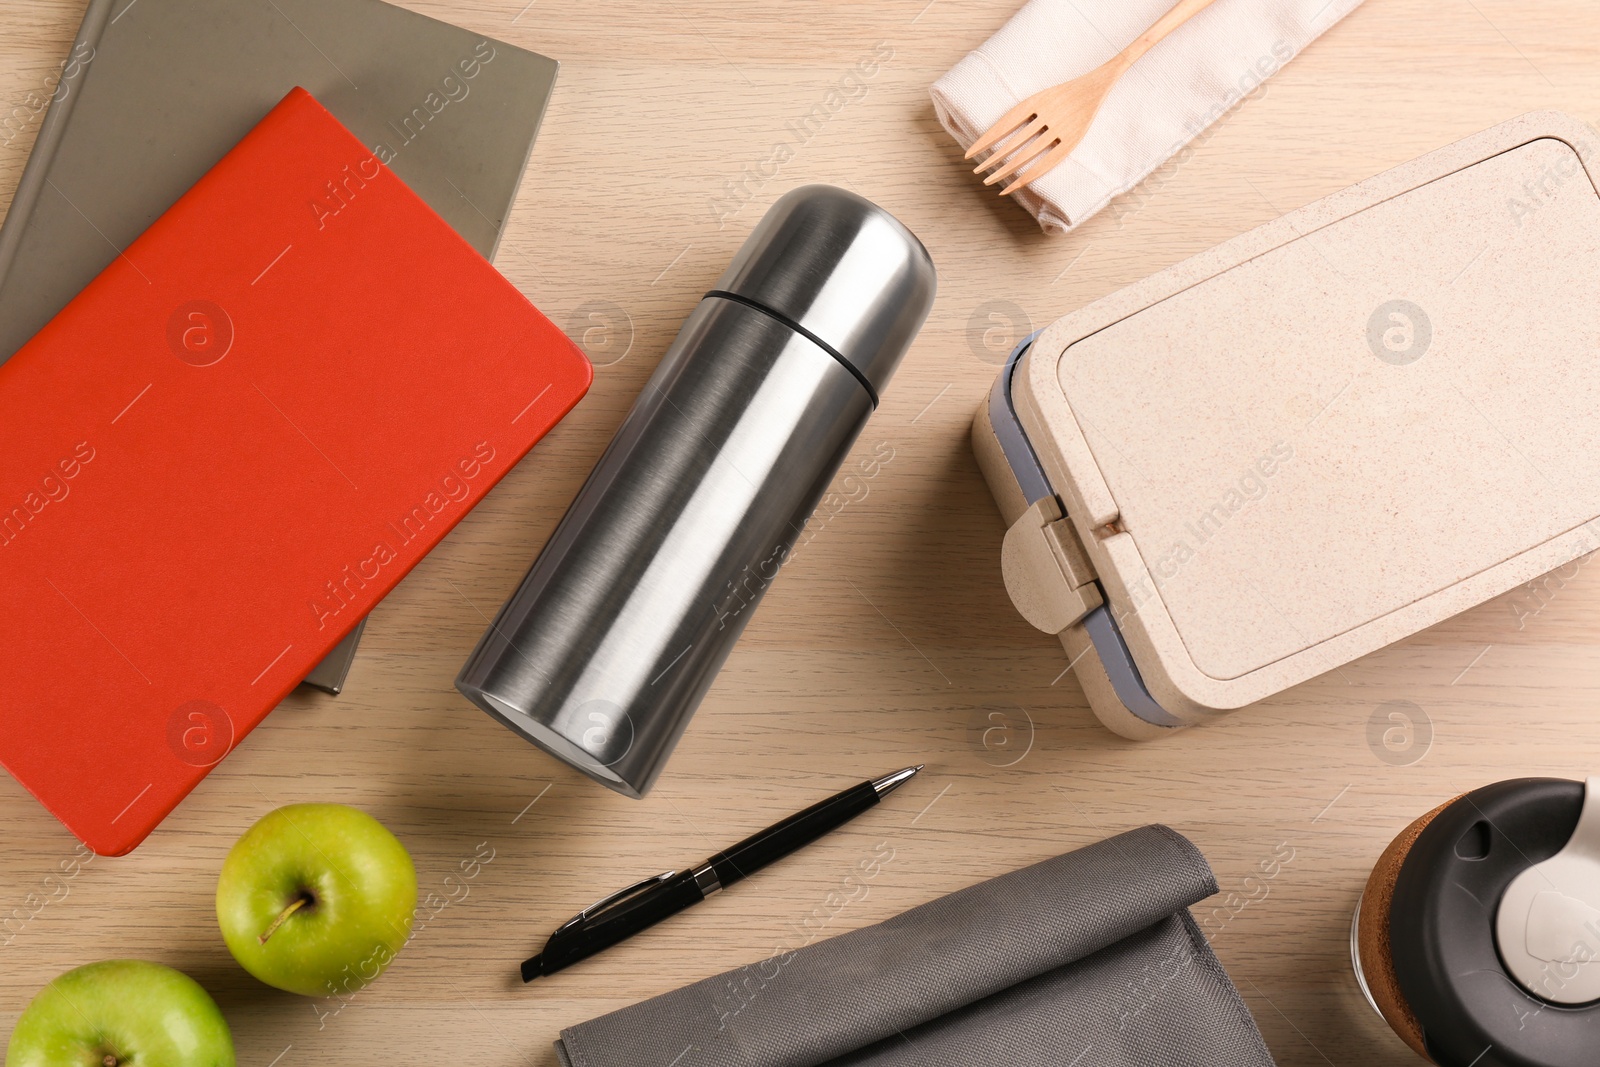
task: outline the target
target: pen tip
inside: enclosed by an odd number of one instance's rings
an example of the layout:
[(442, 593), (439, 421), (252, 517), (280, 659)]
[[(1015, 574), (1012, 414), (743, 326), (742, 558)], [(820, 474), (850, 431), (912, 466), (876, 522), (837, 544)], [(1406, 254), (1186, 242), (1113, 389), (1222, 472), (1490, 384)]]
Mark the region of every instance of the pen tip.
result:
[(913, 767), (909, 767), (876, 780), (871, 783), (880, 799), (904, 783), (923, 769), (923, 764)]
[(524, 983), (529, 983), (542, 974), (542, 954), (531, 958), (521, 964), (521, 976)]

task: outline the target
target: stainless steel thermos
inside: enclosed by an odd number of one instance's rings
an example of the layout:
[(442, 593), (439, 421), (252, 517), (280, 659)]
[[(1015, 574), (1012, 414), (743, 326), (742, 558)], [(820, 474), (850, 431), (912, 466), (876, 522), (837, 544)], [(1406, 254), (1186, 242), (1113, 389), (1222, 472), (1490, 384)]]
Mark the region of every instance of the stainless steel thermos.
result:
[(467, 661), (455, 684), (464, 695), (519, 734), (612, 788), (637, 799), (647, 792), (861, 430), (932, 306), (936, 284), (932, 261), (918, 239), (891, 215), (859, 196), (829, 186), (809, 186), (783, 196), (757, 226), (721, 279), (692, 313), (539, 557)]

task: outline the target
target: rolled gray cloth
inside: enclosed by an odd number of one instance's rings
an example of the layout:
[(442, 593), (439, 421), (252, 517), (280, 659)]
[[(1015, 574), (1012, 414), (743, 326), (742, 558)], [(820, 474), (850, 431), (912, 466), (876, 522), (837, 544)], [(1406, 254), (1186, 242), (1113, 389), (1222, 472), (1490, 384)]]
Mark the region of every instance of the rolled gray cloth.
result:
[(967, 888), (885, 921), (694, 984), (563, 1031), (556, 1047), (565, 1067), (962, 1067), (1272, 1067), (1273, 1062), (1243, 1002), (1186, 909), (1218, 890), (1208, 863), (1191, 841), (1165, 826), (1149, 826)]

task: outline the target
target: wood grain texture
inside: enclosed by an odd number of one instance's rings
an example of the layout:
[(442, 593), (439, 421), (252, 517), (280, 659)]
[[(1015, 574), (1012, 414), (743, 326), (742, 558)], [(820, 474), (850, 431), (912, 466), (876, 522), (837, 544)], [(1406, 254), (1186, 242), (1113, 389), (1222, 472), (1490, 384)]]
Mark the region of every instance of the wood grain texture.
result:
[[(927, 86), (1010, 17), (1017, 0), (707, 1), (668, 5), (618, 0), (407, 0), (416, 9), (560, 58), (563, 73), (497, 263), (547, 314), (585, 337), (602, 365), (591, 397), (377, 610), (344, 697), (295, 694), (130, 858), (96, 860), (62, 880), (76, 843), (17, 784), (0, 779), (0, 915), (23, 916), (0, 952), (0, 1032), (51, 976), (107, 956), (158, 959), (193, 973), (222, 1003), (250, 1067), (394, 1060), (553, 1065), (549, 1042), (561, 1027), (785, 947), (880, 920), (944, 892), (1151, 821), (1167, 822), (1201, 844), (1227, 891), (1198, 912), (1282, 1065), (1411, 1064), (1416, 1058), (1359, 999), (1348, 964), (1349, 919), (1371, 866), (1395, 832), (1443, 800), (1489, 781), (1522, 775), (1584, 776), (1600, 767), (1600, 568), (1578, 566), (1219, 722), (1152, 745), (1123, 742), (1096, 725), (1056, 643), (1018, 618), (999, 580), (1000, 520), (967, 445), (970, 416), (1018, 336), (1127, 283), (1371, 174), (1530, 109), (1552, 107), (1600, 118), (1600, 11), (1585, 0), (1370, 0), (1220, 123), (1182, 168), (1168, 168), (1068, 237), (1047, 239), (1018, 207), (981, 188), (933, 117)], [(786, 190), (816, 180), (850, 187), (891, 209), (927, 242), (941, 273), (941, 295), (927, 326), (825, 507), (827, 521), (772, 589), (654, 793), (641, 803), (609, 793), (516, 739), (453, 692), (455, 671), (550, 531), (685, 316), (768, 205)], [(308, 799), (355, 803), (387, 822), (414, 852), (424, 895), (447, 901), (380, 982), (344, 1003), (305, 1001), (261, 987), (232, 964), (216, 929), (211, 900), (222, 856), (250, 823), (275, 805)], [(575, 909), (637, 877), (696, 859), (849, 783), (917, 761), (929, 770), (881, 808), (791, 861), (557, 980), (521, 989), (514, 965)], [(10, 0), (0, 8), (0, 111), (45, 85), (76, 31), (82, 0)], [(825, 899), (878, 841), (895, 853), (867, 896), (830, 915)], [(0, 148), (0, 200), (10, 199), (33, 130)], [(838, 89), (836, 114), (803, 138), (794, 124)], [(1244, 881), (1283, 848), (1294, 857), (1265, 887)], [(882, 443), (894, 457), (874, 478), (848, 472)], [(496, 858), (466, 881), (459, 867), (485, 841)]]

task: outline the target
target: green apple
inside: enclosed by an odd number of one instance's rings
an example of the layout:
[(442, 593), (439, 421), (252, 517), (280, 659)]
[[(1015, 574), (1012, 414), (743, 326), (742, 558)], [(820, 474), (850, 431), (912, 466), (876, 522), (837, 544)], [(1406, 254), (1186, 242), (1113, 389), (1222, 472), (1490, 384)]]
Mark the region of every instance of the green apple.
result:
[(117, 960), (91, 964), (68, 972), (49, 983), (30, 1003), (17, 1022), (6, 1053), (5, 1067), (235, 1067), (235, 1054), (230, 1030), (215, 1002), (202, 987), (181, 972), (156, 963)]
[(273, 987), (308, 996), (348, 995), (378, 977), (407, 941), (418, 897), (415, 869), (407, 850), (381, 823), (357, 809), (337, 804), (301, 804), (281, 808), (263, 817), (234, 844), (222, 867), (216, 897), (218, 921), (229, 951), (250, 974)]

